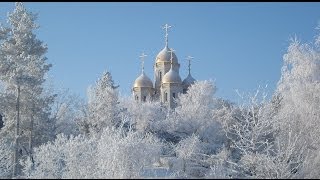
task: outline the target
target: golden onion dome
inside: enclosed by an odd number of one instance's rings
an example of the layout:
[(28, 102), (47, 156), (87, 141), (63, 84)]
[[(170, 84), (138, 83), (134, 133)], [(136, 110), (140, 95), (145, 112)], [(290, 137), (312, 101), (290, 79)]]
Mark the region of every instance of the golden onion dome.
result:
[(152, 88), (153, 86), (153, 84), (151, 80), (149, 80), (151, 79), (147, 77), (147, 74), (146, 76), (144, 72), (135, 80), (133, 88), (134, 86), (134, 88), (137, 87), (148, 87)]
[(163, 76), (162, 83), (181, 83), (181, 79), (179, 73), (174, 70), (172, 68)]
[[(171, 62), (171, 53), (169, 48), (167, 47), (169, 46), (165, 46), (165, 48), (160, 51), (156, 57), (156, 62)], [(173, 59), (173, 63), (175, 63), (173, 64), (178, 63), (178, 61), (177, 57), (174, 52), (172, 53)]]

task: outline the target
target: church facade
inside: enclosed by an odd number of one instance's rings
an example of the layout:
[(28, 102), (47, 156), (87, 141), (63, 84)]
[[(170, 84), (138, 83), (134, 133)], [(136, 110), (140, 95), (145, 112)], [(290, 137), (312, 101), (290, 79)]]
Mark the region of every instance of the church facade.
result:
[(142, 73), (135, 81), (132, 89), (133, 95), (136, 101), (140, 102), (144, 102), (148, 100), (159, 100), (165, 105), (171, 108), (174, 108), (176, 104), (174, 99), (177, 98), (180, 93), (186, 93), (189, 86), (196, 81), (191, 75), (190, 70), (190, 61), (192, 57), (188, 55), (189, 65), (189, 73), (187, 77), (182, 81), (179, 73), (180, 65), (177, 57), (173, 49), (168, 47), (168, 30), (171, 26), (167, 24), (162, 28), (166, 31), (165, 38), (165, 46), (157, 55), (155, 59), (154, 68), (154, 81), (152, 82), (150, 78), (145, 74), (144, 69), (144, 57), (147, 56), (143, 53), (140, 57), (142, 61)]

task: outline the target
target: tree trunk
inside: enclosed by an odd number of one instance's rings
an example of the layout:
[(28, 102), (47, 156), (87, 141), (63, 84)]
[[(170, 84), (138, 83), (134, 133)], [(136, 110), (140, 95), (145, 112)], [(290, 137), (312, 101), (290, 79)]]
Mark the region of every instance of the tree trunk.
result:
[(18, 150), (19, 144), (19, 133), (20, 117), (20, 85), (18, 85), (17, 88), (17, 96), (16, 113), (17, 113), (16, 118), (16, 122), (15, 137), (14, 158), (13, 172), (12, 176), (13, 178), (17, 176), (18, 167), (18, 163), (19, 149)]
[(31, 116), (30, 123), (30, 129), (29, 144), (29, 156), (33, 163), (32, 152), (32, 151), (33, 145), (32, 147), (33, 143), (33, 136), (32, 138), (33, 134), (33, 130), (34, 116), (34, 111), (35, 113), (34, 108), (34, 104), (32, 104)]
[(184, 157), (183, 159), (183, 171), (185, 174), (186, 170), (186, 161)]

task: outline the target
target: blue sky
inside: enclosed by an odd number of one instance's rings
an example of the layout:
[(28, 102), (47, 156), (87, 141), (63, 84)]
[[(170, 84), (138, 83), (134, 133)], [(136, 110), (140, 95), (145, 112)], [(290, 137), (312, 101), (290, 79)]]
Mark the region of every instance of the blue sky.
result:
[[(145, 63), (145, 72), (153, 80), (153, 66), (156, 56), (165, 45), (164, 32), (161, 27), (166, 23), (173, 26), (169, 31), (169, 47), (174, 49), (181, 65), (180, 74), (183, 80), (187, 75), (187, 63), (185, 59), (189, 54), (195, 58), (191, 68), (193, 77), (198, 80), (214, 79), (217, 87), (216, 96), (236, 102), (238, 98), (235, 88), (242, 92), (253, 92), (259, 85), (263, 86), (268, 84), (267, 91), (272, 94), (280, 77), (283, 56), (290, 42), (289, 39), (295, 35), (303, 42), (311, 42), (319, 31), (315, 29), (320, 19), (320, 3), (275, 3), (271, 2), (257, 3), (231, 3), (213, 2), (203, 3), (137, 2), (133, 3), (125, 2), (68, 3), (64, 2), (28, 2), (24, 4), (28, 10), (38, 14), (37, 23), (41, 26), (36, 32), (39, 39), (45, 42), (48, 46), (47, 60), (54, 65), (49, 73), (53, 80), (56, 87), (68, 88), (73, 92), (86, 99), (87, 86), (94, 83), (104, 70), (110, 71), (116, 84), (120, 85), (120, 94), (129, 96), (134, 81), (141, 72), (139, 55), (144, 51), (147, 55)], [(0, 22), (4, 23), (7, 18), (7, 12), (12, 11), (14, 7), (14, 2), (0, 2)]]

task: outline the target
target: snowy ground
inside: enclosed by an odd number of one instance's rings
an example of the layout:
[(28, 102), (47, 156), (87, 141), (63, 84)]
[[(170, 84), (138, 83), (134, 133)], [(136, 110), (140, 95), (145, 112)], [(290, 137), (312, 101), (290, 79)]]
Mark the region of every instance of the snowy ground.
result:
[(165, 167), (153, 167), (145, 169), (140, 173), (142, 174), (140, 174), (142, 178), (156, 178), (154, 179), (160, 178), (158, 179), (167, 178), (175, 178), (175, 177), (172, 171), (169, 169)]
[(154, 166), (147, 168), (145, 168), (140, 174), (142, 178), (156, 178), (154, 179), (161, 178), (166, 178), (170, 179), (172, 178), (176, 178), (175, 175), (171, 169), (173, 168), (171, 166), (170, 168), (170, 163), (174, 157), (161, 157), (159, 160), (159, 162), (152, 165)]
[[(159, 179), (157, 178), (174, 179), (172, 178), (178, 179), (185, 178), (178, 175), (177, 172), (181, 171), (183, 169), (183, 165), (182, 160), (172, 156), (164, 156), (159, 159), (159, 162), (155, 163), (152, 167), (146, 168), (140, 173), (141, 178), (149, 178)], [(186, 172), (187, 170), (190, 174), (187, 176), (190, 178), (203, 177), (204, 173), (204, 168), (195, 164), (191, 162), (187, 162)], [(190, 175), (192, 174), (197, 176), (194, 177)]]

